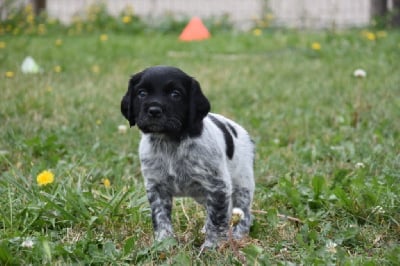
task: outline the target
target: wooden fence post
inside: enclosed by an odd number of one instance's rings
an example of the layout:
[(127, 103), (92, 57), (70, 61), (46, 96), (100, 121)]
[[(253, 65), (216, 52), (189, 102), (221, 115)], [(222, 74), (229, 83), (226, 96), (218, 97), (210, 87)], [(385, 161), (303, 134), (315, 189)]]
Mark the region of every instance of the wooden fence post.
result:
[(33, 7), (33, 9), (36, 15), (39, 15), (41, 12), (46, 10), (46, 0), (31, 0), (31, 3)]

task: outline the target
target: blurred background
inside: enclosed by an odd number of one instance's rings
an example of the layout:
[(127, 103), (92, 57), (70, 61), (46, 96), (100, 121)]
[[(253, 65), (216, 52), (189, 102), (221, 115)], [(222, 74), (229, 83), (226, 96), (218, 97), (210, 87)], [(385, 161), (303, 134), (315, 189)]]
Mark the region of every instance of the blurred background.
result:
[[(400, 0), (119, 0), (0, 0), (0, 265), (400, 265), (400, 74)], [(253, 207), (255, 217), (248, 241), (226, 245), (222, 250), (199, 256), (199, 248), (205, 238), (201, 231), (206, 211), (188, 199), (175, 200), (173, 219), (179, 241), (153, 245), (153, 230), (137, 152), (140, 138), (138, 128), (130, 128), (120, 111), (120, 101), (126, 91), (130, 75), (150, 66), (160, 64), (177, 66), (198, 80), (211, 103), (213, 112), (222, 114), (236, 121), (249, 131), (257, 146), (255, 169), (257, 184)], [(206, 41), (182, 42), (180, 36), (194, 16), (200, 17), (212, 36)]]
[(115, 0), (111, 1), (103, 0), (0, 0), (0, 12), (2, 20), (6, 19), (15, 7), (31, 4), (36, 14), (45, 11), (49, 17), (56, 19), (65, 24), (74, 23), (74, 18), (88, 15), (88, 7), (102, 5), (109, 14), (116, 16), (129, 10), (148, 23), (155, 23), (166, 16), (175, 20), (185, 20), (193, 16), (199, 16), (205, 19), (225, 17), (236, 29), (248, 30), (258, 22), (259, 26), (280, 26), (294, 28), (341, 28), (373, 26), (400, 26), (399, 6), (400, 0), (322, 0), (318, 1), (308, 0), (227, 0), (223, 1), (205, 0), (201, 1), (193, 0)]

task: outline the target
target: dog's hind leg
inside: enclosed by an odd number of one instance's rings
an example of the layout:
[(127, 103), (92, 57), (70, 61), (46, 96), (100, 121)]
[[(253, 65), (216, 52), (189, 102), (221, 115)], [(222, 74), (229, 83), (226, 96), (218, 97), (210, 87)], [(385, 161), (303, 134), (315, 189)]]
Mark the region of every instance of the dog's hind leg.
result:
[(232, 234), (234, 238), (238, 239), (242, 238), (249, 233), (251, 224), (252, 223), (251, 208), (252, 200), (254, 191), (253, 187), (246, 188), (242, 187), (234, 187), (232, 196), (233, 208), (238, 208), (245, 214), (241, 218), (239, 222), (233, 227)]
[(230, 217), (231, 205), (230, 193), (223, 189), (217, 189), (208, 195), (207, 204), (206, 202), (207, 215), (205, 227), (206, 235), (205, 241), (202, 246), (202, 249), (206, 248), (210, 248), (217, 247), (220, 241), (226, 239), (229, 227), (229, 221)]

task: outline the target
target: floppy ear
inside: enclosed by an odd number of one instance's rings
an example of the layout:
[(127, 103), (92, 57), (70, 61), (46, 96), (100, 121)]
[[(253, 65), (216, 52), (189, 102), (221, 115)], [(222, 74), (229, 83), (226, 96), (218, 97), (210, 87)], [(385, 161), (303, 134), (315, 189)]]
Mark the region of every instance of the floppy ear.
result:
[(207, 115), (210, 110), (210, 104), (208, 100), (204, 95), (201, 90), (200, 85), (195, 79), (192, 79), (191, 86), (189, 94), (189, 106), (188, 127), (188, 131), (191, 136), (199, 135), (201, 133), (203, 124), (202, 122), (203, 118)]
[(136, 84), (138, 83), (141, 77), (143, 72), (139, 72), (131, 77), (130, 82), (129, 80), (128, 90), (126, 93), (123, 97), (121, 103), (121, 111), (125, 118), (128, 120), (131, 127), (135, 125), (134, 108), (133, 104), (134, 92)]

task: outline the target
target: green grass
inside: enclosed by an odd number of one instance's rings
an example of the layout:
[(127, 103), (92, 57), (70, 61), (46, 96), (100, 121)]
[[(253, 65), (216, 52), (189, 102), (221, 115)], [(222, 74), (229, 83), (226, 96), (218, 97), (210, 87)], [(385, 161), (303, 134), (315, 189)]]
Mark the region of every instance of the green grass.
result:
[[(0, 264), (182, 264), (209, 265), (240, 264), (246, 259), (248, 264), (285, 264), (394, 265), (400, 263), (400, 119), (400, 32), (392, 31), (374, 41), (367, 40), (359, 30), (343, 32), (296, 32), (271, 29), (258, 37), (248, 33), (221, 33), (204, 42), (180, 43), (174, 35), (144, 34), (108, 34), (108, 41), (101, 42), (97, 33), (80, 36), (49, 35), (45, 36), (0, 36), (7, 47), (0, 49), (0, 196)], [(221, 113), (239, 122), (250, 131), (257, 145), (256, 168), (257, 188), (253, 207), (255, 218), (249, 240), (242, 243), (230, 243), (225, 248), (197, 256), (203, 237), (199, 232), (204, 218), (204, 210), (188, 199), (175, 200), (173, 219), (178, 238), (153, 245), (150, 213), (141, 177), (137, 149), (140, 135), (137, 128), (130, 129), (127, 134), (118, 133), (117, 126), (127, 123), (120, 113), (120, 100), (126, 89), (130, 75), (148, 66), (157, 64), (175, 65), (197, 78), (212, 104), (212, 111)], [(39, 74), (22, 74), (20, 68), (23, 58), (31, 55), (44, 70)], [(37, 186), (36, 176), (47, 168), (55, 173), (55, 182), (46, 186)], [(367, 70), (367, 77), (363, 79), (352, 77), (356, 68)], [(313, 42), (321, 43), (321, 50), (315, 51), (310, 48)], [(106, 188), (102, 181), (105, 177), (111, 181), (111, 188)], [(32, 240), (33, 247), (23, 247), (27, 240)], [(13, 78), (5, 78), (5, 72), (14, 72)], [(62, 39), (62, 46), (55, 46), (55, 39)], [(284, 214), (302, 221), (284, 219)], [(99, 73), (92, 72), (93, 66), (99, 67)], [(60, 74), (52, 69), (61, 65)]]

